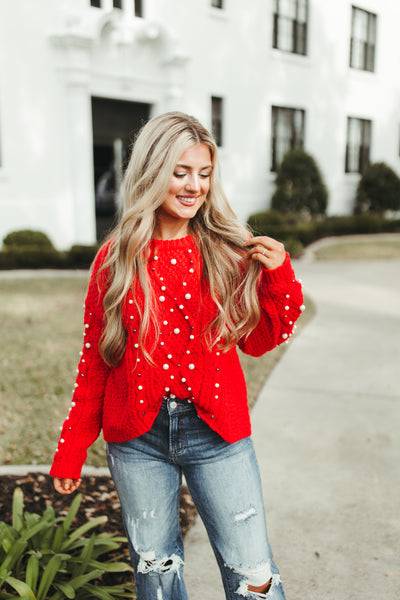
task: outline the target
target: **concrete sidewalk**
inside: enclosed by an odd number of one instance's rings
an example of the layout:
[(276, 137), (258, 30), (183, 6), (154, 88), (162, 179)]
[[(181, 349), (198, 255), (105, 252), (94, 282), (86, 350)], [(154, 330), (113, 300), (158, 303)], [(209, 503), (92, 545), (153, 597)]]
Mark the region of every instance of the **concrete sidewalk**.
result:
[[(310, 262), (302, 260), (295, 265), (296, 275), (303, 279), (305, 291), (313, 298), (317, 308), (316, 316), (293, 341), (270, 377), (252, 413), (253, 433), (263, 481), (270, 541), (284, 581), (287, 600), (398, 600), (400, 596), (400, 434), (400, 396), (399, 373), (400, 343), (400, 261), (348, 262)], [(197, 523), (189, 533), (187, 541), (185, 574), (190, 600), (223, 600), (224, 596), (214, 560), (201, 524)]]

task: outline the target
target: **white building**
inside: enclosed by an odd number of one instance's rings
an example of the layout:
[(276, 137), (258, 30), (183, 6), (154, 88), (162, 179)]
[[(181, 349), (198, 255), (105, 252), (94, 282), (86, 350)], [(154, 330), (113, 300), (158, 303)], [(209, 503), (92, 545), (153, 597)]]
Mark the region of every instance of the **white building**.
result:
[(45, 231), (59, 249), (75, 243), (92, 244), (111, 221), (110, 204), (103, 192), (96, 208), (95, 191), (113, 184), (104, 173), (114, 166), (114, 179), (118, 182), (132, 136), (146, 118), (168, 110), (179, 109), (195, 115), (219, 137), (224, 188), (235, 211), (244, 221), (250, 213), (268, 208), (274, 185), (274, 168), (288, 146), (300, 143), (317, 160), (329, 190), (329, 214), (350, 213), (359, 173), (366, 161), (384, 161), (399, 172), (400, 92), (398, 26), (400, 22), (400, 1), (391, 0), (339, 0), (247, 0), (93, 0), (1, 0), (0, 9), (0, 240), (10, 231), (27, 228)]

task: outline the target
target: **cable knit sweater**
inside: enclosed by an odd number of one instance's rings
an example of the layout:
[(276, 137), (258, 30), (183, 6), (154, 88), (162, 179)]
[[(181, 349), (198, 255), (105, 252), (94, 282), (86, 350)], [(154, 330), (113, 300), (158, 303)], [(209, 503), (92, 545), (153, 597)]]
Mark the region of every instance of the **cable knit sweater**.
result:
[[(152, 240), (148, 271), (159, 309), (160, 323), (156, 348), (153, 354), (154, 366), (146, 361), (139, 346), (139, 316), (130, 290), (122, 308), (122, 318), (127, 334), (126, 352), (117, 367), (109, 368), (99, 354), (98, 345), (103, 327), (103, 308), (104, 286), (97, 281), (97, 275), (108, 251), (108, 245), (103, 246), (94, 262), (85, 303), (84, 339), (70, 412), (64, 423), (50, 474), (58, 477), (79, 478), (88, 448), (97, 438), (101, 429), (106, 442), (122, 442), (139, 436), (150, 429), (159, 411), (164, 396), (190, 398), (195, 405), (199, 416), (226, 440), (231, 443), (249, 435), (251, 431), (245, 380), (235, 347), (227, 352), (207, 347), (201, 333), (216, 315), (216, 306), (201, 284), (202, 258), (197, 246), (191, 235), (177, 240)], [(259, 356), (288, 339), (292, 334), (294, 324), (303, 309), (301, 286), (295, 278), (288, 254), (283, 265), (275, 270), (262, 269), (258, 290), (261, 313), (260, 322), (250, 336), (238, 342), (241, 350), (253, 356)], [(137, 285), (134, 293), (144, 296)]]

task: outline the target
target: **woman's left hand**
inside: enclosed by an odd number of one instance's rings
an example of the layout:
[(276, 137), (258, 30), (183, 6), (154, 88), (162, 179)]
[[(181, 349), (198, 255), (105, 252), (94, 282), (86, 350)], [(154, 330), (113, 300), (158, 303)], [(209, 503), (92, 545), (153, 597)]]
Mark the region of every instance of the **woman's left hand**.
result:
[(271, 270), (280, 267), (284, 263), (286, 256), (285, 248), (283, 244), (267, 236), (257, 236), (248, 240), (244, 245), (249, 248), (247, 257), (252, 260), (257, 260), (267, 269)]

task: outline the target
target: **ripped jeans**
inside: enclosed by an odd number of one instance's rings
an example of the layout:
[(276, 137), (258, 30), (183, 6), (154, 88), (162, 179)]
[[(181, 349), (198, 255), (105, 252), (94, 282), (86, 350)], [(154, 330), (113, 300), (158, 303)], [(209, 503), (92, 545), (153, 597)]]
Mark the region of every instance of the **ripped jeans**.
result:
[[(208, 533), (221, 573), (227, 600), (260, 599), (281, 600), (285, 598), (278, 570), (273, 561), (267, 535), (259, 472), (251, 438), (245, 438), (232, 444), (226, 442), (198, 417), (195, 407), (190, 401), (166, 397), (151, 430), (136, 439), (121, 443), (107, 443), (108, 464), (118, 492), (134, 570), (138, 600), (189, 600), (183, 578), (183, 546), (179, 518), (179, 495), (183, 471), (190, 492)], [(271, 579), (271, 586), (266, 592), (249, 591), (248, 586), (257, 588), (265, 585)]]

